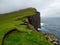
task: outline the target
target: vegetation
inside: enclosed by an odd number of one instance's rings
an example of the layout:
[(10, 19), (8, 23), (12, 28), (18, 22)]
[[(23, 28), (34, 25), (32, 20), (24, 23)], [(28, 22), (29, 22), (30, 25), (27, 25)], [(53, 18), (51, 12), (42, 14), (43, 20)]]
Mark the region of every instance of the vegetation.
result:
[[(3, 45), (53, 45), (47, 41), (42, 34), (34, 30), (27, 29), (27, 26), (25, 25), (20, 25), (25, 23), (23, 21), (26, 17), (27, 16), (31, 16), (35, 14), (36, 10), (37, 9), (32, 8), (28, 8), (26, 9), (14, 12), (4, 14), (0, 14), (0, 45), (2, 44), (2, 40), (3, 42)], [(14, 31), (7, 35), (5, 38), (4, 37), (5, 34), (12, 30), (13, 29), (15, 29), (19, 31)], [(5, 39), (3, 41), (3, 38)]]

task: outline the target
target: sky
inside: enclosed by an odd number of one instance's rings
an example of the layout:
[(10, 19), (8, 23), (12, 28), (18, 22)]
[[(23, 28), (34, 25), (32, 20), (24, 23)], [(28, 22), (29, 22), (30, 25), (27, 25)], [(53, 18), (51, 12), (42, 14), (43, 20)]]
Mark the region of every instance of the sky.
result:
[(0, 0), (0, 14), (7, 13), (14, 11), (19, 10), (26, 8), (32, 7), (37, 9), (37, 12), (38, 10), (41, 14), (41, 17), (60, 17), (60, 0)]

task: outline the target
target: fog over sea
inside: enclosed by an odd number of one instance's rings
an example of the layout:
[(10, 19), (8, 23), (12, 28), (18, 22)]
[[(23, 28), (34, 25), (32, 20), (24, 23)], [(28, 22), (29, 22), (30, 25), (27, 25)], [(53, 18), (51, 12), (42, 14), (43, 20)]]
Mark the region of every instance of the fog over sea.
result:
[(54, 34), (57, 39), (58, 39), (59, 43), (59, 45), (60, 45), (60, 17), (52, 17), (46, 18), (47, 17), (41, 19), (42, 24), (41, 31), (41, 32), (45, 33), (45, 32), (49, 33)]

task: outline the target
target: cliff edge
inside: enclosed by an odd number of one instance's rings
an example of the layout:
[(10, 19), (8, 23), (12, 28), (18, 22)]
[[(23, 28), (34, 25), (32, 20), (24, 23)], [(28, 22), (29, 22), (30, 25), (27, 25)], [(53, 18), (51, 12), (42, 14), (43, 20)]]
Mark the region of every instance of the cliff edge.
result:
[(39, 32), (36, 31), (39, 26), (40, 28), (40, 13), (38, 12), (37, 11), (35, 8), (29, 8), (25, 9), (13, 12), (4, 14), (0, 14), (0, 45), (53, 45), (45, 39), (44, 35), (43, 35)]

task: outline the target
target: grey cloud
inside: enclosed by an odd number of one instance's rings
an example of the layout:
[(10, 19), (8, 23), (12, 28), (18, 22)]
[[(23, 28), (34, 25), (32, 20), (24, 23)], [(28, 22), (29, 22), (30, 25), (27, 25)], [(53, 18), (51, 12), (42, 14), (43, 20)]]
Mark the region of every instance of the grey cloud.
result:
[[(59, 16), (60, 12), (60, 0), (0, 0), (0, 14), (3, 13), (7, 13), (13, 11), (22, 9), (30, 7), (33, 7), (37, 9), (37, 10), (41, 12), (41, 15), (42, 17), (47, 16), (48, 17), (52, 15), (55, 16), (53, 15), (58, 16)], [(58, 13), (58, 14), (57, 15), (57, 13)]]

